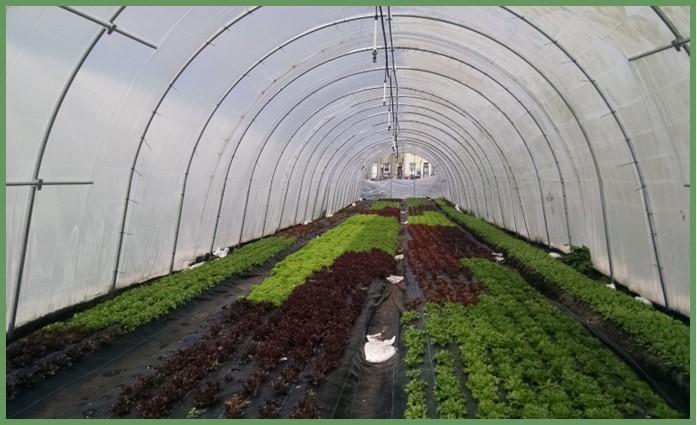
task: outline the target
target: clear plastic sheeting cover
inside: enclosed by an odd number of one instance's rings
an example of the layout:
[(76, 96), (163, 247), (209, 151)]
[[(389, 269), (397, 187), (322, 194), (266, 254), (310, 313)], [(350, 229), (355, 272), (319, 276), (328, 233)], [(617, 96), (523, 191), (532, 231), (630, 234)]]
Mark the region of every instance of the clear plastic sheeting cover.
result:
[(393, 141), (382, 100), (386, 58), (395, 82), (393, 103), (398, 111), (400, 150), (414, 152), (438, 164), (443, 196), (478, 216), (529, 239), (567, 251), (570, 245), (588, 245), (596, 267), (655, 304), (690, 315), (690, 44), (675, 48), (673, 42), (691, 34), (689, 6), (535, 7), (390, 7), (392, 38), (379, 36), (377, 62), (372, 61), (374, 6), (320, 7), (159, 6), (95, 7), (19, 6), (7, 8), (6, 57), (6, 181), (6, 209), (6, 315), (8, 326), (19, 326), (61, 309), (184, 267), (199, 255), (251, 240), (341, 209), (361, 197), (365, 165), (391, 152)]
[(368, 180), (363, 181), (360, 196), (364, 199), (370, 200), (391, 198), (389, 199), (404, 199), (412, 197), (425, 197), (438, 198), (444, 196), (444, 179), (439, 176), (430, 176), (420, 179), (409, 180), (399, 179), (389, 179), (376, 181)]

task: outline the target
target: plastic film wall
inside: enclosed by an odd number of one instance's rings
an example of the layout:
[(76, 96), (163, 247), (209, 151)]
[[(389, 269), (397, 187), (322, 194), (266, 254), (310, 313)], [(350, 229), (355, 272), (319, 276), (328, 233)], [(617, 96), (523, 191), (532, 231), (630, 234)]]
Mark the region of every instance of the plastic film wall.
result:
[[(375, 7), (11, 7), (7, 9), (6, 190), (6, 318), (10, 329), (50, 313), (180, 268), (216, 247), (234, 245), (334, 212), (359, 198), (366, 165), (390, 152), (392, 143), (382, 98), (385, 58), (381, 36), (376, 63), (371, 60)], [(589, 246), (595, 267), (656, 303), (689, 316), (689, 282), (690, 10), (686, 7), (408, 7), (391, 7), (392, 44), (398, 87), (399, 149), (420, 154), (438, 165), (444, 196), (478, 216), (532, 240), (565, 250), (572, 244)]]

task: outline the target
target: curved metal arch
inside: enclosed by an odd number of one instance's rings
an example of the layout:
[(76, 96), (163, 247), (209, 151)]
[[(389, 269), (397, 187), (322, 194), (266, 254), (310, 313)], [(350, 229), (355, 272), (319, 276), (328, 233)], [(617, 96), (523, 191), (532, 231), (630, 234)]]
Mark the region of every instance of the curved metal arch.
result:
[[(414, 16), (413, 17), (423, 18), (427, 18), (429, 17), (418, 16)], [(543, 213), (544, 211), (544, 203), (542, 207), (543, 209)], [(360, 18), (361, 17), (357, 18), (354, 20), (360, 19)], [(347, 20), (342, 21), (345, 22), (349, 20)], [(366, 18), (370, 18), (368, 17), (363, 17)], [(334, 24), (336, 24), (335, 22)], [(297, 40), (297, 37), (296, 38)], [(214, 232), (215, 234), (215, 231)]]
[(126, 220), (129, 206), (133, 180), (139, 157), (147, 134), (153, 121), (165, 99), (172, 89), (174, 85), (198, 56), (214, 41), (231, 27), (241, 20), (258, 10), (261, 6), (257, 6), (247, 10), (236, 17), (218, 30), (215, 34), (205, 41), (199, 48), (180, 68), (171, 80), (159, 99), (148, 120), (144, 128), (135, 153), (130, 170), (122, 218), (120, 226), (119, 239), (117, 249), (116, 258), (111, 291), (115, 290), (118, 276), (118, 270), (120, 265), (123, 242), (123, 237), (125, 233)]
[[(479, 168), (478, 161), (475, 161), (474, 156), (480, 157), (468, 141), (467, 137), (472, 140), (475, 138), (462, 126), (450, 117), (440, 112), (430, 108), (406, 103), (397, 103), (408, 107), (420, 109), (428, 111), (451, 122), (461, 131), (456, 133), (465, 142), (464, 146), (458, 139), (454, 139), (468, 154), (475, 164), (475, 167)], [(505, 223), (505, 220), (503, 210), (503, 201), (502, 201), (500, 188), (496, 179), (496, 174), (488, 158), (485, 153), (484, 157), (490, 165), (491, 176), (493, 180), (493, 184), (495, 188), (499, 201), (499, 214), (503, 223)], [(400, 98), (402, 99), (415, 98), (412, 96), (401, 95)], [(446, 125), (438, 119), (432, 117), (428, 117), (442, 124)], [(487, 176), (487, 182), (491, 191), (491, 181)], [(495, 222), (495, 213), (492, 212), (491, 217)], [(486, 175), (486, 171), (480, 171), (480, 174)], [(446, 128), (454, 130), (449, 124)], [(472, 149), (471, 153), (465, 145)], [(484, 165), (482, 163), (482, 169), (485, 169)], [(418, 114), (416, 115), (427, 116), (422, 114)], [(495, 203), (492, 199), (491, 203)], [(466, 138), (463, 133), (467, 135)]]
[[(663, 296), (665, 308), (670, 308), (665, 286), (656, 237), (656, 232), (650, 205), (650, 201), (644, 177), (631, 140), (607, 96), (600, 88), (596, 81), (591, 78), (589, 74), (574, 56), (570, 54), (568, 50), (541, 28), (520, 14), (505, 6), (501, 6), (501, 8), (521, 20), (553, 43), (577, 68), (591, 85), (607, 107), (623, 137), (632, 159), (631, 163), (637, 175), (640, 185), (646, 218), (649, 226), (649, 232)], [(606, 236), (606, 246), (611, 280), (614, 281), (614, 271), (611, 254), (607, 215), (607, 210), (605, 204), (605, 191), (595, 153), (591, 146), (584, 128), (580, 126), (580, 121), (566, 99), (562, 98), (582, 130), (592, 156), (599, 182), (599, 186)], [(529, 65), (547, 80), (545, 76), (531, 64)]]
[[(334, 160), (342, 149), (347, 146), (349, 142), (353, 141), (355, 143), (351, 147), (356, 146), (371, 137), (382, 133), (385, 131), (372, 132), (373, 129), (383, 125), (382, 123), (378, 123), (370, 127), (353, 135), (347, 139), (336, 149), (325, 163), (317, 183), (317, 189), (312, 205), (311, 214), (313, 217), (320, 191), (322, 191), (322, 183), (327, 170), (329, 166)], [(469, 179), (469, 184), (474, 188), (474, 181), (472, 177), (459, 156), (447, 145), (442, 145), (449, 150), (451, 154), (459, 160), (462, 170), (456, 169), (460, 174), (459, 181), (463, 183)], [(421, 136), (431, 140), (435, 143), (439, 142), (433, 137), (423, 132), (419, 132)], [(309, 196), (305, 206), (305, 211), (303, 215), (304, 219), (307, 219), (309, 203)], [(332, 171), (327, 181), (330, 182), (335, 171), (339, 167), (335, 167)], [(478, 210), (479, 208), (476, 197), (472, 196), (474, 200), (474, 204)], [(359, 134), (369, 132), (365, 137), (356, 138)], [(326, 194), (323, 195), (323, 204)], [(329, 188), (327, 184), (325, 191)], [(443, 156), (450, 159), (447, 155)], [(337, 135), (334, 140), (338, 139)], [(465, 174), (462, 174), (463, 170)], [(312, 180), (310, 184), (312, 186)]]
[[(419, 136), (434, 143), (433, 148), (443, 153), (443, 158), (455, 166), (454, 170), (461, 172), (452, 161), (452, 158), (447, 155), (439, 146), (440, 140), (433, 136), (423, 131), (412, 129), (403, 129), (399, 132), (414, 133)], [(349, 140), (353, 139), (353, 135), (340, 148), (335, 151), (325, 165), (320, 176), (311, 211), (311, 215), (313, 216), (322, 186), (322, 182), (327, 169), (334, 160), (336, 156)], [(459, 164), (466, 173), (460, 177), (468, 176), (470, 185), (474, 191), (474, 180), (464, 164), (461, 157), (446, 143), (442, 142), (442, 146), (449, 151), (452, 156), (458, 160)], [(332, 169), (327, 181), (320, 205), (320, 209), (323, 208), (331, 182), (337, 169), (340, 169), (341, 157), (338, 158), (337, 166)], [(370, 137), (379, 135), (383, 132), (368, 134), (364, 137), (358, 138), (350, 148), (369, 140)], [(480, 209), (476, 196), (473, 195), (475, 208)], [(304, 217), (307, 220), (307, 204)], [(426, 124), (419, 121), (409, 121), (421, 124)], [(467, 178), (459, 180), (462, 184)], [(435, 125), (430, 127), (438, 129)], [(480, 176), (480, 181), (484, 180)]]
[[(504, 172), (509, 188), (513, 188), (518, 196), (519, 208), (523, 219), (527, 234), (530, 234), (525, 216), (525, 212), (523, 206), (516, 177), (513, 172), (507, 157), (500, 146), (498, 141), (478, 119), (454, 103), (444, 98), (429, 92), (414, 88), (404, 87), (403, 89), (414, 91), (436, 97), (441, 101), (446, 103), (460, 114), (466, 121), (469, 120), (480, 132), (486, 136), (496, 148), (494, 152), (498, 153), (503, 165)], [(514, 224), (514, 231), (518, 234), (518, 226), (513, 201), (511, 204), (511, 213)], [(482, 146), (478, 143), (476, 138), (473, 138), (477, 147), (481, 150), (484, 155), (488, 158)], [(513, 184), (510, 182), (513, 178)]]
[[(101, 28), (84, 51), (69, 75), (62, 89), (54, 106), (43, 134), (32, 172), (32, 179), (38, 182), (46, 149), (59, 112), (80, 70), (98, 43), (107, 31), (107, 28)], [(37, 186), (31, 185), (29, 189), (27, 208), (22, 234), (22, 244), (18, 266), (14, 292), (11, 303), (7, 334), (7, 338), (11, 338), (14, 332), (19, 301), (24, 268), (26, 261), (26, 254), (33, 215)], [(113, 24), (127, 6), (121, 6), (109, 17), (108, 22)]]
[[(297, 223), (297, 211), (301, 197), (300, 199), (299, 197), (296, 206), (296, 216), (295, 220)], [(524, 220), (525, 222), (524, 209), (522, 209), (522, 200), (521, 203), (521, 212), (523, 215)], [(314, 172), (317, 170), (313, 169), (313, 176), (311, 181), (314, 181)], [(308, 198), (305, 203), (309, 202), (309, 190), (308, 192)], [(491, 134), (487, 132), (494, 141), (496, 140), (492, 138), (494, 137), (490, 135)], [(304, 182), (305, 173), (303, 175), (303, 180)], [(325, 147), (325, 152), (327, 148), (328, 147)], [(516, 190), (518, 190), (517, 185), (516, 187)], [(505, 158), (505, 155), (502, 156)], [(519, 196), (519, 201), (520, 201), (520, 197)], [(301, 185), (302, 187), (302, 183), (301, 181)], [(518, 191), (518, 195), (519, 195), (519, 191)], [(526, 227), (527, 229), (527, 225), (526, 223)], [(512, 174), (512, 169), (511, 172)], [(310, 161), (311, 163), (311, 160)], [(507, 163), (507, 160), (506, 161)], [(515, 215), (514, 216), (515, 218)]]

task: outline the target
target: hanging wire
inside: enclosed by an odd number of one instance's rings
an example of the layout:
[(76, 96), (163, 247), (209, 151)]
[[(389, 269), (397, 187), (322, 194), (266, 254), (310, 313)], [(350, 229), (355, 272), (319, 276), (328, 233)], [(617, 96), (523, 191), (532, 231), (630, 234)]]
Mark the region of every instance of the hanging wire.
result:
[(375, 9), (374, 26), (373, 48), (372, 53), (372, 57), (373, 63), (376, 63), (378, 51), (377, 53), (377, 35), (378, 13), (378, 8), (376, 5)]
[(395, 92), (395, 96), (394, 121), (393, 127), (395, 132), (395, 136), (398, 135), (400, 129), (398, 120), (399, 104), (399, 86), (397, 78), (396, 68), (394, 56), (394, 46), (392, 32), (392, 26), (391, 7), (387, 5), (388, 17), (388, 24), (390, 45), (390, 49), (392, 64), (392, 72), (394, 80)]

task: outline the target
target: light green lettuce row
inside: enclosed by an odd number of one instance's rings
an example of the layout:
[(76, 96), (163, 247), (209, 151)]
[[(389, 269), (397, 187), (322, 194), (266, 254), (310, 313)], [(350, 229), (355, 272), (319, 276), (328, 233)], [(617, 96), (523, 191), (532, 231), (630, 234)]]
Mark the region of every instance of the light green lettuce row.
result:
[(454, 226), (456, 225), (441, 213), (437, 211), (433, 211), (427, 210), (417, 215), (413, 215), (409, 217), (409, 224), (419, 224), (433, 226)]
[(377, 210), (377, 209), (392, 208), (400, 208), (400, 202), (398, 201), (380, 200), (376, 200), (378, 201), (373, 201), (370, 206), (370, 209)]
[(296, 241), (295, 237), (271, 236), (247, 244), (233, 251), (223, 258), (207, 262), (193, 269), (180, 271), (157, 279), (148, 284), (128, 289), (114, 297), (76, 314), (69, 320), (52, 324), (47, 327), (56, 329), (74, 327), (97, 330), (116, 325), (125, 331), (130, 331), (161, 316), (192, 299), (230, 276), (246, 272), (262, 264), (289, 247)]

